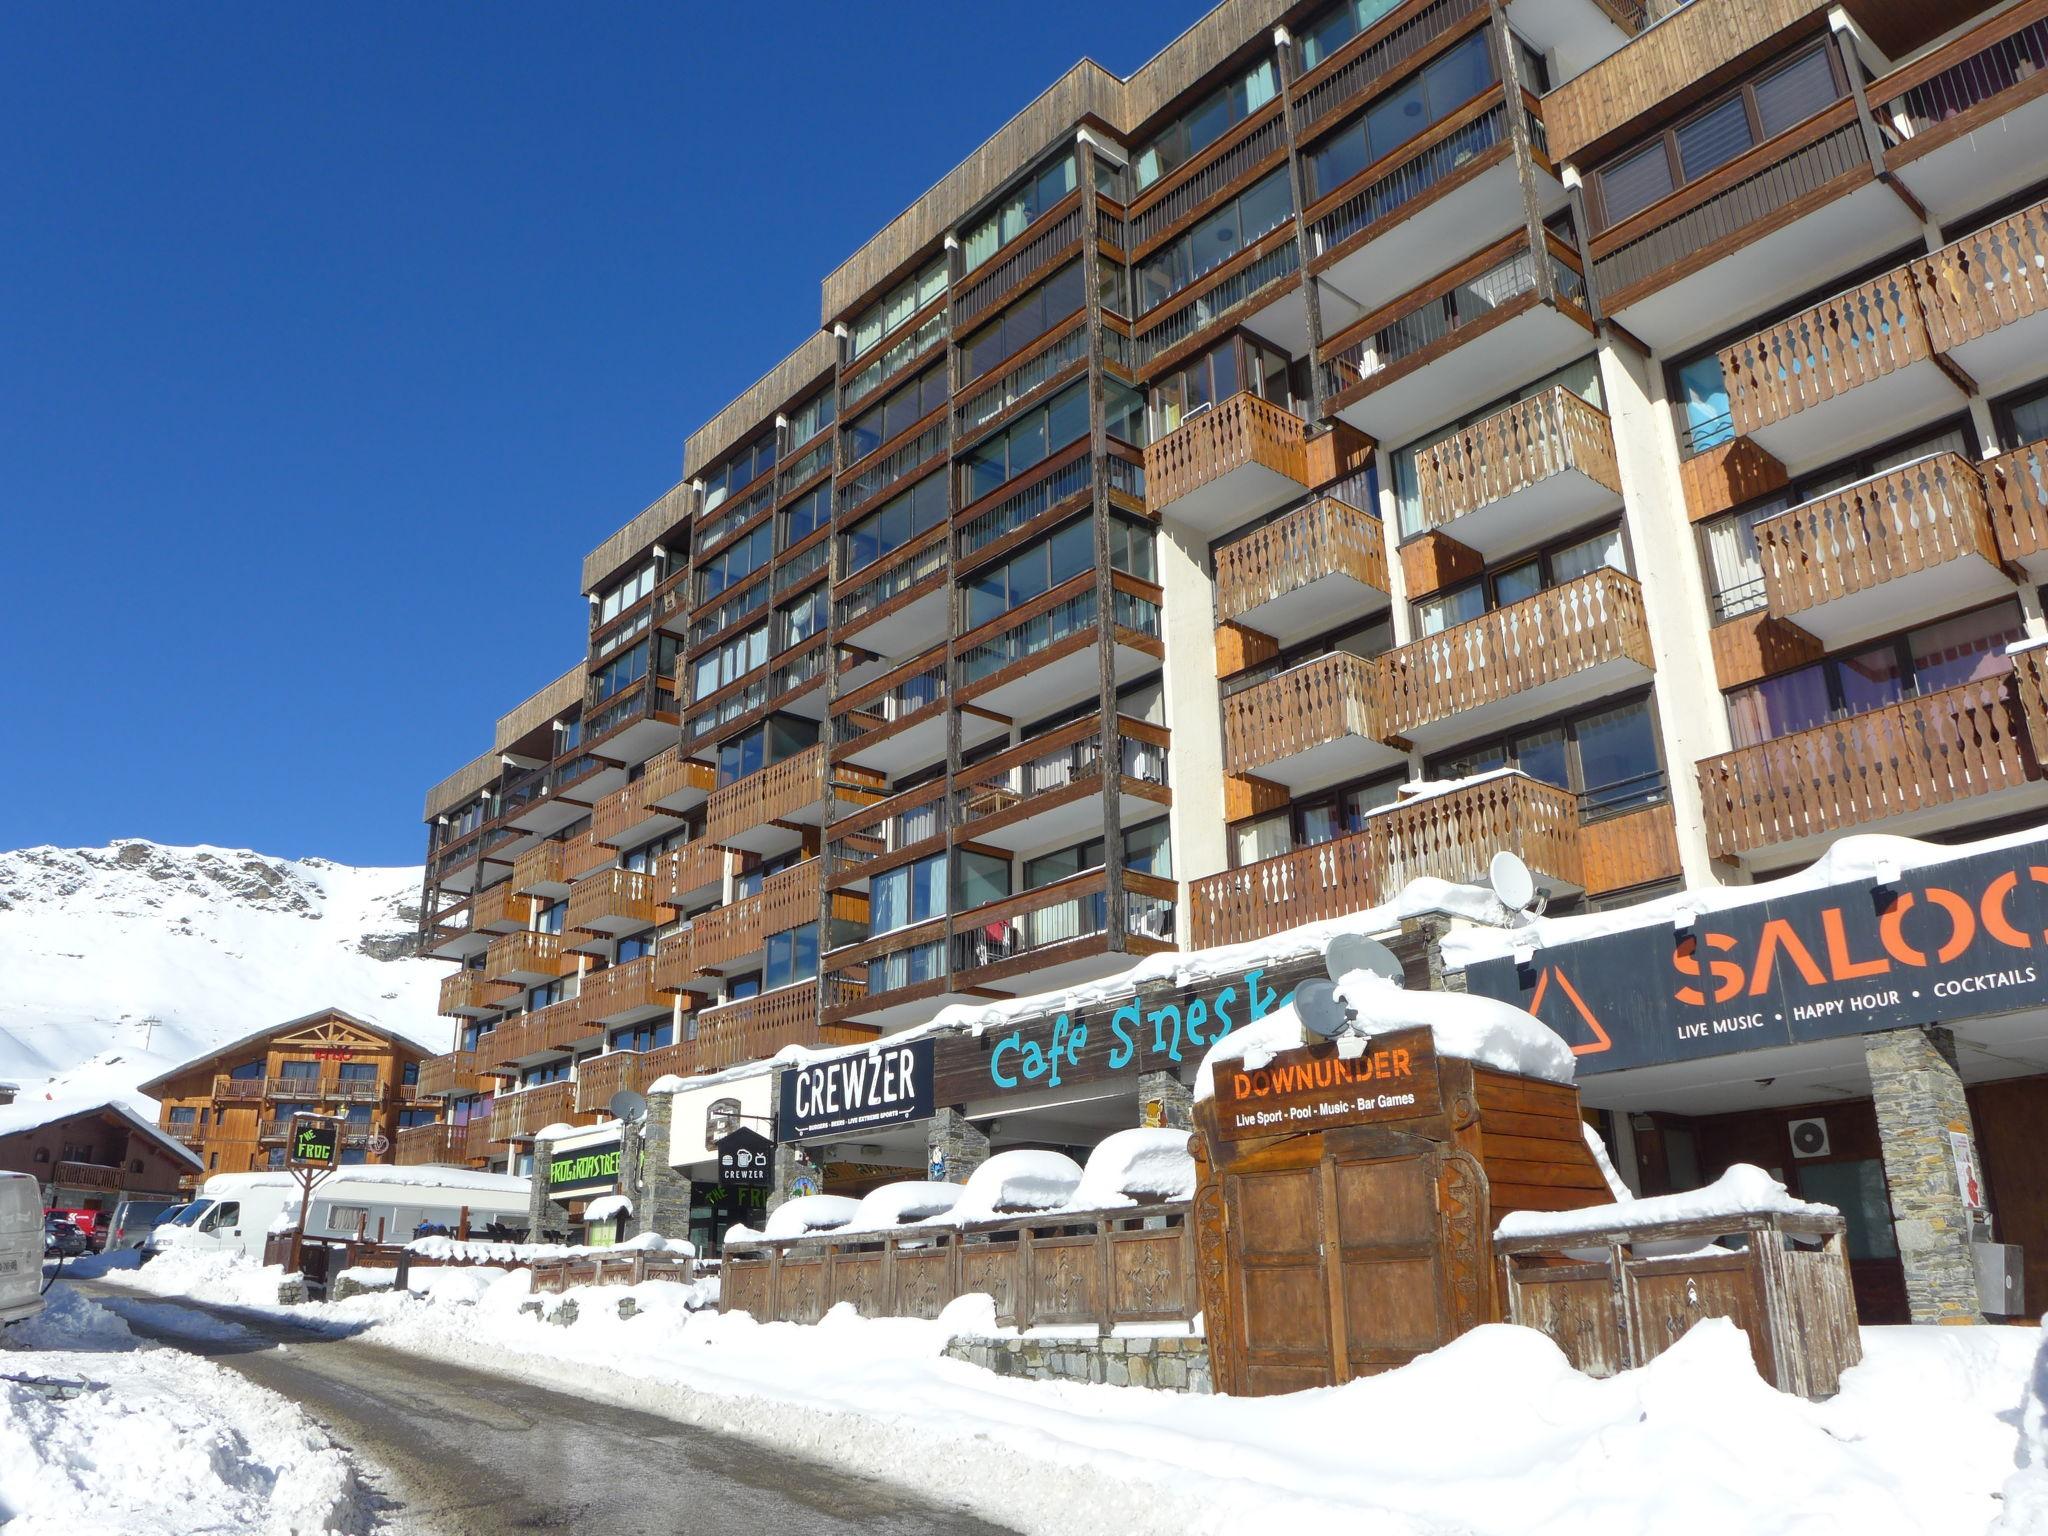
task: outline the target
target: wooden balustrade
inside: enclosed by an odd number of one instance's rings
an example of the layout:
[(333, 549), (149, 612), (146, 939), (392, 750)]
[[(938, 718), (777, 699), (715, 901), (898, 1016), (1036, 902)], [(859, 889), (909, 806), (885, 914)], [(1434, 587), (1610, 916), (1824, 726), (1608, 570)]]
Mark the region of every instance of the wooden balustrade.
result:
[(643, 805), (642, 782), (634, 782), (603, 796), (592, 805), (589, 830), (592, 841), (598, 845), (615, 848), (625, 840), (626, 834), (644, 824), (649, 819)]
[(652, 924), (656, 919), (652, 878), (645, 873), (622, 869), (605, 869), (583, 879), (571, 889), (564, 924), (569, 929), (592, 932)]
[(1342, 651), (1323, 655), (1224, 699), (1225, 765), (1230, 772), (1245, 773), (1299, 755), (1315, 747), (1350, 737), (1374, 740), (1382, 734), (1375, 725), (1376, 667), (1374, 661)]
[(1286, 410), (1247, 392), (1239, 392), (1148, 445), (1145, 455), (1145, 480), (1149, 505), (1162, 511), (1190, 493), (1247, 464), (1259, 464), (1306, 487), (1309, 483), (1306, 423)]
[(1906, 268), (1890, 271), (1745, 337), (1720, 351), (1720, 360), (1734, 433), (1742, 437), (1931, 357), (1933, 350), (1919, 298)]
[(1997, 546), (2004, 558), (2017, 563), (2036, 560), (2048, 551), (2048, 441), (2029, 444), (2002, 455), (1982, 466), (1987, 508)]
[(702, 983), (693, 952), (694, 928), (682, 928), (663, 937), (653, 958), (653, 986), (658, 993), (689, 992)]
[(508, 879), (475, 892), (472, 903), (472, 928), (487, 928), (524, 927), (530, 918), (531, 900), (519, 892), (515, 881)]
[(1620, 497), (1621, 484), (1609, 420), (1605, 413), (1561, 385), (1514, 404), (1417, 452), (1415, 465), (1422, 522), (1425, 527), (1439, 527), (1573, 469)]
[(617, 1050), (586, 1058), (576, 1067), (576, 1107), (586, 1113), (607, 1109), (612, 1097), (622, 1090), (644, 1093), (655, 1080), (668, 1074), (686, 1076), (697, 1070), (695, 1041), (684, 1041), (647, 1051)]
[(576, 1114), (573, 1082), (563, 1081), (497, 1095), (493, 1102), (490, 1124), (491, 1140), (528, 1140), (538, 1131), (554, 1123), (571, 1120)]
[(1584, 883), (1577, 803), (1573, 794), (1519, 774), (1502, 774), (1447, 793), (1400, 803), (1372, 812), (1361, 831), (1189, 883), (1193, 945), (1197, 948), (1254, 940), (1308, 922), (1339, 916), (1377, 905), (1415, 878), (1430, 877), (1468, 883), (1483, 878), (1492, 855), (1503, 850), (1518, 853), (1538, 874), (1575, 887)]
[(1562, 680), (1606, 663), (1627, 659), (1648, 670), (1654, 666), (1640, 588), (1632, 576), (1605, 568), (1390, 651), (1379, 658), (1377, 727), (1388, 736), (1406, 736), (1416, 728)]
[(1939, 453), (1883, 473), (1758, 522), (1756, 529), (1769, 608), (1776, 617), (1794, 618), (1810, 609), (1976, 553), (1995, 567), (2000, 557), (1989, 517), (1983, 481), (1974, 465), (1952, 453)]
[(475, 1080), (482, 1070), (478, 1052), (474, 1050), (459, 1050), (425, 1059), (419, 1064), (418, 1087), (423, 1096), (445, 1096), (465, 1094), (473, 1091)]
[(704, 799), (716, 785), (716, 771), (713, 766), (687, 757), (678, 743), (665, 749), (647, 762), (640, 784), (642, 806), (658, 808), (669, 802), (692, 802)]
[[(811, 981), (719, 1005), (698, 1015), (697, 1045), (699, 1070), (717, 1070), (751, 1061), (769, 1059), (786, 1045), (824, 1046), (862, 1043), (878, 1034), (872, 1026), (848, 1024), (819, 1025), (819, 982)], [(830, 1006), (859, 996), (860, 988), (845, 982), (827, 983), (825, 1001)]]
[(1928, 255), (1911, 261), (1905, 269), (1923, 301), (1927, 336), (1935, 349), (1949, 353), (2008, 325), (2048, 312), (2048, 203), (2038, 203), (1986, 225)]
[(692, 961), (700, 970), (714, 971), (752, 957), (761, 950), (766, 934), (762, 921), (763, 896), (758, 892), (730, 900), (701, 914), (692, 921)]
[(838, 816), (830, 825), (827, 836), (836, 859), (843, 865), (856, 865), (899, 854), (943, 835), (946, 828), (944, 813), (945, 783), (940, 778)]
[(1703, 760), (1698, 766), (1709, 849), (1715, 857), (1734, 858), (2019, 787), (2042, 777), (2030, 733), (2038, 729), (2039, 696), (2027, 679), (2002, 676), (1974, 681)]
[(884, 776), (849, 764), (829, 766), (822, 744), (804, 750), (712, 792), (707, 803), (705, 841), (725, 844), (739, 835), (772, 821), (809, 818), (829, 794), (848, 804), (865, 805), (887, 793)]
[(516, 992), (516, 988), (508, 984), (491, 980), (480, 970), (465, 968), (443, 978), (439, 984), (438, 1012), (446, 1016), (485, 1011), (499, 1007)]
[(581, 981), (578, 1000), (583, 1018), (592, 1024), (638, 1009), (667, 1008), (670, 1000), (656, 991), (654, 957), (643, 956), (630, 961), (586, 973)]
[(1327, 496), (1218, 548), (1215, 561), (1216, 608), (1220, 619), (1230, 622), (1258, 607), (1326, 576), (1345, 575), (1376, 592), (1390, 591), (1383, 529), (1377, 517)]
[(499, 1140), (494, 1134), (491, 1117), (487, 1114), (475, 1117), (464, 1126), (457, 1128), (462, 1132), (460, 1144), (462, 1160), (485, 1161), (492, 1156), (493, 1149)]
[(394, 1139), (393, 1163), (400, 1165), (448, 1164), (460, 1162), (464, 1157), (463, 1145), (465, 1128), (438, 1123), (399, 1128)]
[(787, 869), (765, 877), (762, 883), (759, 921), (763, 935), (780, 933), (803, 924), (816, 921), (819, 914), (821, 860), (811, 857)]
[(507, 884), (511, 890), (523, 896), (531, 894), (540, 889), (566, 885), (574, 878), (564, 873), (564, 842), (557, 839), (546, 839), (519, 855), (513, 863), (511, 877)]
[(484, 974), (492, 980), (513, 980), (532, 975), (550, 976), (562, 974), (565, 968), (561, 936), (554, 934), (528, 930), (499, 936), (487, 947)]
[(680, 911), (722, 888), (726, 856), (725, 849), (700, 838), (661, 855), (653, 871), (654, 899), (659, 903)]

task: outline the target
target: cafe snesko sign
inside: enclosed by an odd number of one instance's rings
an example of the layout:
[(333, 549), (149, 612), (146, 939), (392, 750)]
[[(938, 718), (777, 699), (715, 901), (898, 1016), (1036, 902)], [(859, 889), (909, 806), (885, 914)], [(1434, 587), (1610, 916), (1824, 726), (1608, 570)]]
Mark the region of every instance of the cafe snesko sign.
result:
[(1469, 990), (1526, 1007), (1572, 1045), (1582, 1075), (2004, 1013), (2048, 1004), (2048, 842), (2039, 841), (1904, 871), (1888, 883), (1853, 881), (1698, 914), (1688, 926), (1667, 922), (1540, 948), (1526, 961), (1509, 957), (1473, 963), (1466, 972)]

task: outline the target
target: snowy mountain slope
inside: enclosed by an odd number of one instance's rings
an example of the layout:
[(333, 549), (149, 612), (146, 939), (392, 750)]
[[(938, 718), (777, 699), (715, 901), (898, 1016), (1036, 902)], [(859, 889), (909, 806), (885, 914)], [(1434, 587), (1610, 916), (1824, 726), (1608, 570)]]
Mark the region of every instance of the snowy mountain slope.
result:
[(436, 1016), (436, 988), (447, 967), (411, 956), (420, 877), (418, 868), (358, 869), (317, 859), (290, 861), (239, 850), (122, 841), (94, 849), (33, 848), (0, 854), (0, 1078), (19, 1083), (22, 1098), (104, 1091), (128, 1095), (154, 1119), (154, 1104), (133, 1094), (134, 1085), (218, 1044), (331, 1005), (404, 1033), (436, 1051), (450, 1048), (450, 1023)]

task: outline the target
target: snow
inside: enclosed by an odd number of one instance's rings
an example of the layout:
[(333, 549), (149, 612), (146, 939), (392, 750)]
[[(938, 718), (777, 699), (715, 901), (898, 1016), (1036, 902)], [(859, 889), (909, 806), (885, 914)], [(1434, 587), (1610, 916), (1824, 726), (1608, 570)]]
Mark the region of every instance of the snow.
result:
[(633, 1205), (630, 1197), (622, 1194), (612, 1194), (599, 1197), (589, 1202), (584, 1211), (585, 1223), (602, 1221), (621, 1215), (632, 1215)]
[(951, 1211), (961, 1197), (963, 1186), (955, 1183), (926, 1181), (901, 1181), (880, 1186), (860, 1199), (857, 1208), (842, 1230), (850, 1232), (883, 1231), (942, 1216)]
[[(357, 1184), (437, 1188), (525, 1196), (531, 1183), (526, 1177), (431, 1164), (405, 1165), (346, 1165), (314, 1187), (315, 1200)], [(202, 1186), (202, 1193), (216, 1197), (262, 1188), (298, 1188), (298, 1179), (290, 1171), (263, 1171), (211, 1175)]]
[(646, 1233), (617, 1243), (599, 1246), (482, 1241), (433, 1236), (414, 1239), (405, 1246), (423, 1259), (443, 1262), (524, 1265), (540, 1259), (568, 1258), (647, 1251), (682, 1257), (694, 1256), (695, 1249), (687, 1240)]
[(1605, 1143), (1591, 1124), (1583, 1123), (1581, 1127), (1583, 1138), (1597, 1165), (1610, 1192), (1617, 1201), (1626, 1201), (1634, 1198), (1632, 1192), (1619, 1174), (1609, 1155)]
[(815, 1231), (831, 1230), (846, 1227), (860, 1208), (860, 1202), (849, 1197), (820, 1194), (794, 1198), (786, 1201), (769, 1214), (762, 1236), (772, 1239), (798, 1238)]
[(1835, 1208), (1791, 1197), (1785, 1185), (1754, 1164), (1734, 1164), (1712, 1184), (1692, 1190), (1558, 1212), (1518, 1211), (1504, 1216), (1496, 1230), (1498, 1236), (1508, 1238), (1558, 1236), (1620, 1228), (1632, 1228), (1688, 1221), (1708, 1221), (1750, 1213), (1825, 1216), (1839, 1215)]
[(2001, 1519), (1995, 1530), (2002, 1536), (2039, 1536), (2048, 1530), (2048, 1322), (2034, 1334), (2038, 1342), (2021, 1409), (2019, 1467), (2004, 1485)]
[[(229, 1531), (281, 1536), (367, 1529), (373, 1517), (370, 1500), (346, 1458), (295, 1405), (208, 1361), (137, 1339), (119, 1315), (58, 1285), (43, 1315), (0, 1336), (0, 1373), (92, 1383), (80, 1396), (56, 1401), (14, 1382), (0, 1381), (0, 1524), (13, 1536), (192, 1536)], [(179, 1315), (180, 1330), (203, 1329), (219, 1340), (245, 1331), (180, 1307), (122, 1302), (116, 1305)]]
[[(1563, 1039), (1528, 1013), (1504, 1002), (1463, 992), (1411, 991), (1390, 980), (1362, 971), (1351, 972), (1337, 983), (1337, 997), (1352, 1009), (1358, 1026), (1367, 1036), (1419, 1026), (1431, 1029), (1439, 1056), (1469, 1060), (1504, 1071), (1558, 1083), (1572, 1082), (1576, 1063)], [(1215, 1069), (1238, 1060), (1254, 1070), (1265, 1065), (1278, 1053), (1308, 1041), (1292, 1002), (1256, 1022), (1220, 1039), (1205, 1053), (1193, 1089), (1197, 1101), (1213, 1097)]]
[(442, 1052), (452, 1046), (452, 1024), (436, 1016), (444, 963), (411, 956), (422, 872), (417, 868), (354, 868), (319, 859), (287, 860), (235, 849), (166, 846), (124, 838), (100, 849), (31, 848), (0, 854), (0, 972), (9, 979), (0, 1015), (0, 1076), (20, 1083), (23, 1097), (120, 1098), (153, 1122), (157, 1107), (135, 1087), (185, 1061), (265, 1027), (334, 1006)]
[(1906, 872), (1979, 854), (2042, 843), (2039, 828), (1965, 843), (1940, 844), (1887, 834), (1864, 834), (1839, 837), (1814, 864), (1787, 876), (1746, 885), (1698, 886), (1618, 910), (1556, 917), (1524, 917), (1511, 928), (1455, 927), (1443, 939), (1442, 950), (1446, 965), (1458, 967), (1530, 950), (1650, 927), (1670, 927), (1683, 912), (1698, 915), (1734, 907), (1756, 905), (1789, 895), (1879, 878), (1880, 871)]
[[(2019, 1413), (2038, 1337), (2006, 1328), (1871, 1328), (1837, 1398), (1817, 1404), (1776, 1392), (1757, 1377), (1746, 1340), (1724, 1319), (1701, 1323), (1648, 1365), (1599, 1382), (1573, 1372), (1555, 1345), (1530, 1329), (1489, 1325), (1405, 1367), (1331, 1389), (1275, 1398), (1228, 1399), (999, 1376), (942, 1356), (952, 1337), (994, 1331), (988, 1298), (961, 1298), (937, 1321), (856, 1318), (843, 1306), (809, 1328), (689, 1310), (691, 1286), (573, 1289), (554, 1299), (557, 1327), (521, 1315), (527, 1280), (465, 1270), (461, 1297), (377, 1295), (289, 1310), (295, 1320), (430, 1359), (489, 1365), (525, 1380), (761, 1441), (809, 1463), (892, 1480), (1032, 1536), (1212, 1536), (1247, 1528), (1298, 1536), (1580, 1536), (1591, 1530), (1670, 1536), (1962, 1536), (1985, 1531), (2000, 1514), (1999, 1489), (2014, 1473)], [(643, 1314), (621, 1320), (614, 1303), (629, 1294)], [(148, 1282), (155, 1263), (123, 1281)]]
[(1188, 1201), (1193, 1199), (1196, 1177), (1187, 1131), (1161, 1128), (1134, 1128), (1115, 1132), (1103, 1139), (1088, 1157), (1079, 1183), (1067, 1204), (1075, 1210), (1107, 1209), (1147, 1201)]
[(956, 1204), (934, 1223), (955, 1224), (1060, 1208), (1072, 1201), (1082, 1181), (1082, 1167), (1064, 1154), (1036, 1149), (1016, 1149), (994, 1154), (971, 1172)]

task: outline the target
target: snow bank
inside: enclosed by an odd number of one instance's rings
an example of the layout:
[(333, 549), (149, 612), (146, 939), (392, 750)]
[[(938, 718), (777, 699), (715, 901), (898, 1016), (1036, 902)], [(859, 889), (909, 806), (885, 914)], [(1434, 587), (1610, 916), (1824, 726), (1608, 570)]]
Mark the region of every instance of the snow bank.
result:
[(1800, 1215), (1837, 1215), (1835, 1208), (1791, 1197), (1786, 1186), (1755, 1165), (1735, 1164), (1711, 1185), (1699, 1189), (1559, 1212), (1517, 1211), (1504, 1216), (1496, 1229), (1498, 1237), (1519, 1238), (1568, 1235), (1612, 1228), (1632, 1228), (1684, 1221), (1718, 1219), (1754, 1212)]
[(1067, 1203), (1074, 1210), (1106, 1209), (1149, 1201), (1192, 1201), (1195, 1185), (1195, 1168), (1187, 1131), (1158, 1128), (1134, 1128), (1112, 1133), (1096, 1146), (1083, 1168), (1081, 1180)]
[(584, 1209), (584, 1218), (587, 1223), (607, 1220), (622, 1214), (630, 1216), (633, 1210), (632, 1197), (621, 1194), (610, 1194), (593, 1199)]
[(959, 1199), (948, 1213), (931, 1224), (956, 1224), (1065, 1207), (1073, 1200), (1082, 1180), (1083, 1168), (1064, 1154), (1042, 1150), (1018, 1149), (992, 1155), (970, 1174)]
[(848, 1197), (819, 1194), (789, 1199), (770, 1213), (762, 1234), (769, 1239), (799, 1238), (813, 1232), (833, 1230), (847, 1226), (860, 1208), (860, 1202)]
[(523, 1265), (539, 1260), (649, 1251), (684, 1257), (694, 1256), (695, 1249), (687, 1240), (646, 1233), (614, 1244), (597, 1246), (544, 1243), (516, 1243), (432, 1236), (414, 1239), (405, 1244), (409, 1251), (425, 1259), (447, 1263)]
[(2034, 1334), (2038, 1341), (2020, 1412), (2019, 1469), (2004, 1483), (2002, 1516), (1996, 1530), (2000, 1536), (2040, 1536), (2048, 1531), (2048, 1323)]
[(851, 1232), (883, 1231), (941, 1216), (951, 1211), (961, 1197), (963, 1186), (955, 1183), (927, 1181), (901, 1181), (879, 1187), (860, 1199), (844, 1230)]

